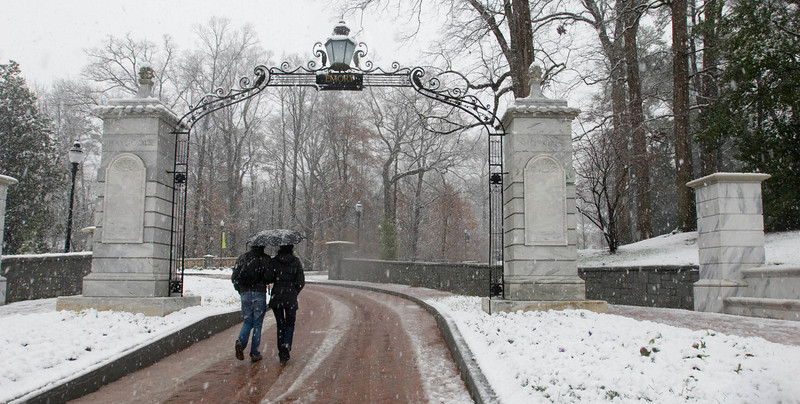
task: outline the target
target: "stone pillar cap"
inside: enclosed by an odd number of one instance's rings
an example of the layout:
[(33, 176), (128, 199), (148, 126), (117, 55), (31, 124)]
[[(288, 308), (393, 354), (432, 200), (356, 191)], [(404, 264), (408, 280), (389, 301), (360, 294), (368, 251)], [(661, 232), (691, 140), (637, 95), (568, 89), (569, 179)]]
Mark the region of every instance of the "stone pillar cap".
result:
[(762, 173), (731, 173), (719, 172), (721, 173), (716, 173), (688, 182), (686, 185), (692, 188), (698, 188), (703, 187), (717, 183), (751, 183), (755, 182), (759, 183), (771, 177), (771, 175)]
[(18, 180), (12, 177), (3, 175), (0, 174), (0, 185), (13, 185), (18, 183)]

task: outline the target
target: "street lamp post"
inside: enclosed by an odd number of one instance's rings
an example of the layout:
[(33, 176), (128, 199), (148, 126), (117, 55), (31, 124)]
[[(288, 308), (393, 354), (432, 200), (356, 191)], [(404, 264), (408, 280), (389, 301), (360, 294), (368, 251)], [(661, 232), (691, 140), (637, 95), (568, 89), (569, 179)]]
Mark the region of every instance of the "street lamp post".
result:
[(355, 206), (356, 213), (357, 217), (357, 239), (356, 246), (360, 248), (360, 237), (361, 219), (361, 215), (363, 210), (363, 206), (360, 201), (358, 201)]
[(226, 232), (225, 227), (224, 220), (220, 220), (221, 236), (221, 249), (220, 256), (223, 257), (225, 256), (226, 244)]
[(71, 246), (71, 238), (73, 215), (74, 193), (76, 178), (76, 173), (78, 169), (78, 166), (82, 160), (84, 155), (81, 146), (79, 142), (75, 142), (68, 152), (69, 159), (71, 163), (71, 185), (69, 201), (68, 216), (66, 231), (64, 251), (69, 253)]
[(467, 230), (468, 229), (464, 229), (464, 234), (465, 246), (464, 257), (466, 260), (467, 251), (468, 251), (467, 247), (468, 241), (469, 243), (470, 236)]

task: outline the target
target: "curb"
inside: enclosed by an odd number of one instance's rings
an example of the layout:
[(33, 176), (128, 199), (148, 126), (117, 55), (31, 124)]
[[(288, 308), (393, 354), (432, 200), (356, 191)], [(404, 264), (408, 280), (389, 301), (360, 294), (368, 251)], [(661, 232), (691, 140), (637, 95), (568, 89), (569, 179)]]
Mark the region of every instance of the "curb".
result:
[(307, 283), (329, 286), (334, 286), (359, 289), (392, 295), (409, 300), (421, 306), (433, 316), (446, 341), (458, 369), (474, 401), (479, 404), (498, 403), (497, 396), (475, 360), (474, 356), (459, 331), (456, 324), (447, 314), (439, 312), (435, 307), (418, 298), (398, 292), (369, 286), (328, 282), (324, 281), (309, 281)]
[(167, 335), (87, 373), (81, 375), (43, 391), (32, 392), (14, 399), (9, 403), (22, 402), (37, 404), (42, 403), (62, 403), (78, 398), (95, 391), (104, 385), (119, 379), (130, 373), (150, 365), (201, 340), (206, 339), (215, 334), (229, 328), (242, 321), (240, 310), (219, 314), (202, 319), (184, 328)]

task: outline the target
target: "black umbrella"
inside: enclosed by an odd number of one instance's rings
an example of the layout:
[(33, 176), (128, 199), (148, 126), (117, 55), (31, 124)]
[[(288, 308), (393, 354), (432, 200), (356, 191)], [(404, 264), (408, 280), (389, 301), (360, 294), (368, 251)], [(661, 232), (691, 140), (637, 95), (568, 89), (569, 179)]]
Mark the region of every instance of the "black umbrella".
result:
[(276, 246), (297, 244), (305, 239), (305, 237), (297, 231), (285, 229), (272, 229), (259, 232), (248, 240), (248, 244), (251, 246)]

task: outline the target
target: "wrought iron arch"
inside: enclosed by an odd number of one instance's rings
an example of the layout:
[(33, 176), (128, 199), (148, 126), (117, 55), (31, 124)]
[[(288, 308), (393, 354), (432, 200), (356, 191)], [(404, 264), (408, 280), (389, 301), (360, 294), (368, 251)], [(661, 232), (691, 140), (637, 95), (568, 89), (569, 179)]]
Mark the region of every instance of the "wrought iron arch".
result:
[[(503, 138), (506, 129), (491, 107), (469, 92), (470, 82), (462, 73), (451, 70), (430, 74), (422, 67), (402, 67), (395, 61), (390, 70), (374, 67), (372, 61), (364, 60), (369, 50), (362, 41), (355, 47), (353, 61), (357, 64), (345, 70), (333, 70), (328, 64), (328, 57), (323, 43), (314, 44), (313, 53), (322, 63), (312, 60), (304, 66), (293, 67), (284, 61), (279, 67), (255, 66), (252, 77), (244, 76), (238, 82), (238, 88), (223, 89), (219, 88), (201, 98), (182, 116), (172, 132), (176, 137), (173, 177), (173, 193), (170, 258), (170, 293), (182, 294), (185, 251), (185, 235), (188, 173), (189, 165), (189, 141), (192, 128), (200, 119), (213, 112), (251, 98), (270, 87), (312, 87), (318, 90), (360, 90), (364, 87), (401, 87), (412, 88), (421, 95), (459, 109), (474, 118), (488, 132), (489, 194), (489, 267), (487, 276), (489, 296), (504, 296), (502, 267), (503, 259), (503, 233), (502, 214), (503, 192)], [(342, 76), (349, 81), (346, 85), (336, 82), (330, 85), (325, 83), (325, 75)], [(459, 81), (461, 86), (448, 86), (453, 80)]]

